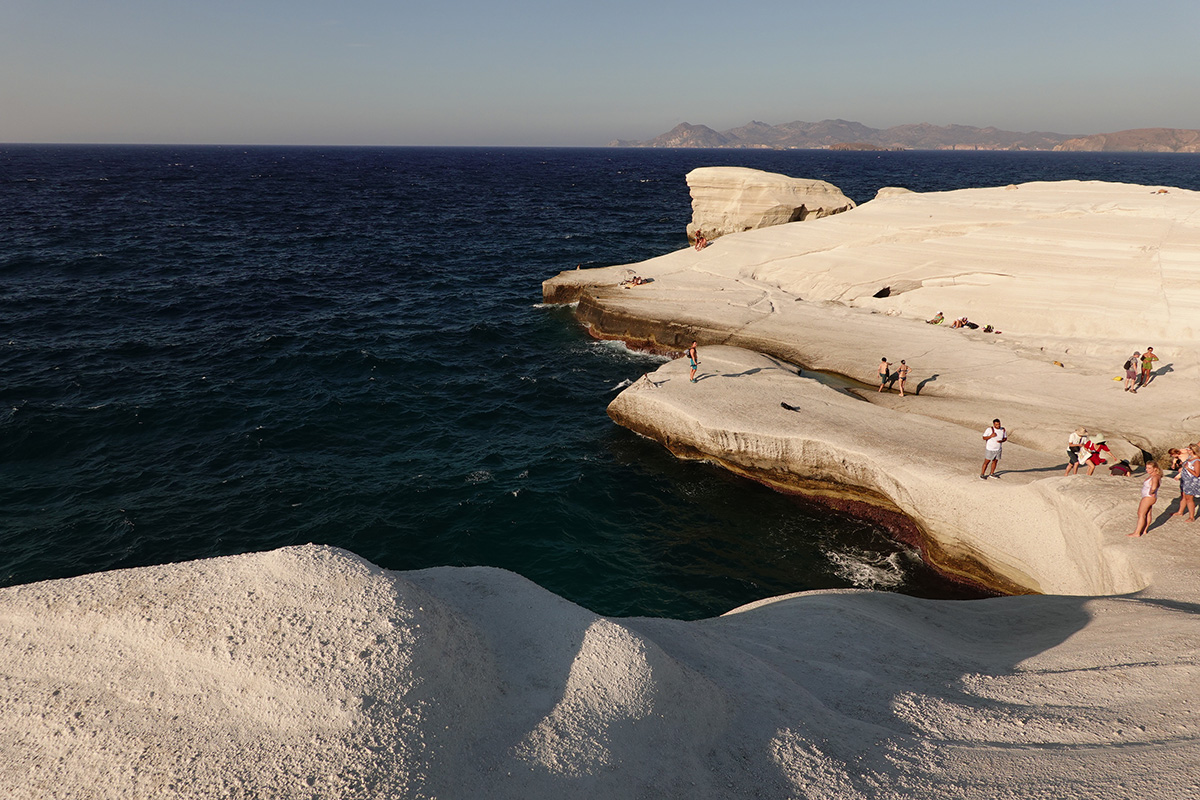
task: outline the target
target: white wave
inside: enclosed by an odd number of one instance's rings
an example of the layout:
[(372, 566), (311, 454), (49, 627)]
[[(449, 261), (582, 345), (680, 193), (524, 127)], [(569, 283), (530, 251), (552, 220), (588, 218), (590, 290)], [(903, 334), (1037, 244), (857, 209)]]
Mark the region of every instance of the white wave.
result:
[(665, 363), (672, 360), (670, 357), (646, 352), (629, 347), (625, 342), (618, 340), (595, 340), (591, 343), (594, 348), (614, 354), (644, 362)]
[(493, 481), (493, 476), (491, 472), (487, 470), (478, 470), (472, 472), (466, 476), (466, 482), (472, 484), (478, 484)]
[(902, 583), (905, 576), (901, 554), (894, 552), (885, 556), (873, 553), (840, 551), (824, 553), (838, 576), (850, 582), (856, 587), (866, 589), (893, 589)]
[(615, 385), (609, 392), (614, 392), (619, 391), (631, 385), (633, 381), (629, 379), (626, 379)]

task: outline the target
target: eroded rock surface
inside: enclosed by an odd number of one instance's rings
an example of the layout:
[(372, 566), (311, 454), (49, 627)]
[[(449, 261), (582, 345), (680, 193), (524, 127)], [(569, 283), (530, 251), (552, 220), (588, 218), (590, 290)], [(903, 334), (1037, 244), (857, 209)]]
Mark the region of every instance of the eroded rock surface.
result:
[(692, 170), (685, 176), (692, 198), (693, 217), (687, 228), (688, 241), (695, 243), (698, 231), (711, 241), (728, 234), (793, 222), (820, 218), (851, 209), (856, 205), (836, 187), (821, 180), (800, 179), (748, 168), (734, 167), (704, 167)]
[(1199, 631), (1192, 593), (1119, 598), (1023, 597), (944, 603), (882, 593), (830, 591), (775, 598), (704, 621), (599, 617), (501, 569), (459, 567), (390, 573), (343, 551), (310, 545), (272, 552), (105, 573), (0, 590), (0, 795), (17, 800), (100, 798), (508, 798), (526, 800), (596, 797), (762, 798), (1125, 798), (1174, 800), (1195, 795)]

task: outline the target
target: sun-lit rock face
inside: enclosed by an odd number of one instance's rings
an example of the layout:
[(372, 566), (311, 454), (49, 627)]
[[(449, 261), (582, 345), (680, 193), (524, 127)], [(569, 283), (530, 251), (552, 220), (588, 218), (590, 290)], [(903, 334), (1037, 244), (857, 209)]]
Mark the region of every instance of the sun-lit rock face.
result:
[(710, 241), (727, 234), (832, 215), (853, 208), (855, 204), (836, 187), (821, 180), (800, 179), (753, 169), (737, 167), (703, 167), (691, 171), (686, 178), (692, 198), (693, 218), (687, 229), (688, 240), (694, 243), (698, 232)]
[[(493, 798), (500, 800), (649, 797), (886, 800), (915, 797), (980, 799), (1043, 797), (1170, 800), (1194, 796), (1198, 748), (1195, 595), (1191, 582), (1122, 598), (1013, 597), (971, 602), (929, 601), (889, 593), (828, 591), (773, 598), (703, 621), (599, 617), (507, 571), (480, 567), (391, 572), (333, 548), (309, 545), (270, 552), (103, 573), (0, 590), (0, 796), (17, 800), (93, 798)], [(1172, 552), (1148, 541), (1158, 562)], [(1193, 545), (1181, 537), (1176, 552), (1190, 555)], [(686, 384), (686, 369), (662, 378)]]
[[(698, 253), (689, 247), (637, 264), (611, 268), (614, 275), (627, 268), (655, 281), (653, 289), (624, 294), (682, 305), (690, 316), (739, 290), (772, 297), (770, 317), (787, 325), (805, 304), (826, 303), (921, 322), (943, 312), (946, 326), (961, 317), (1003, 333), (1007, 341), (1067, 354), (1074, 363), (1080, 354), (1103, 355), (1111, 369), (1118, 368), (1134, 349), (1171, 350), (1176, 370), (1200, 361), (1200, 191), (1094, 181), (1060, 181), (923, 193), (886, 188), (876, 198), (847, 212), (799, 225), (782, 225), (726, 236)], [(547, 302), (575, 301), (606, 281), (604, 270), (565, 272), (543, 283)], [(701, 298), (698, 288), (713, 285)]]
[(799, 226), (769, 243), (760, 239), (753, 261), (747, 261), (748, 275), (809, 300), (830, 300), (923, 320), (943, 310), (947, 321), (963, 316), (1012, 334), (1041, 334), (1078, 339), (1081, 345), (1094, 340), (1168, 341), (1195, 344), (1200, 340), (1200, 192), (1101, 182), (1063, 181), (932, 193), (885, 193), (851, 212), (812, 226)]

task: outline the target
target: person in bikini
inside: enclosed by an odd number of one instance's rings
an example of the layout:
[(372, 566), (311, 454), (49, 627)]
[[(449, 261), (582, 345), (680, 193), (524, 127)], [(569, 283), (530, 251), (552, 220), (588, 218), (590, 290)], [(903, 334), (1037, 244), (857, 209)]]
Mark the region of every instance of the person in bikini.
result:
[(1160, 360), (1153, 352), (1153, 347), (1148, 347), (1141, 357), (1141, 387), (1147, 386), (1151, 379), (1151, 371), (1153, 367), (1153, 362)]
[(1163, 473), (1156, 461), (1150, 461), (1145, 464), (1148, 476), (1144, 481), (1137, 513), (1137, 524), (1134, 532), (1127, 536), (1141, 538), (1148, 529), (1153, 506), (1156, 500)]
[(899, 392), (900, 396), (903, 397), (905, 392), (905, 383), (910, 369), (905, 360), (902, 359), (897, 372)]

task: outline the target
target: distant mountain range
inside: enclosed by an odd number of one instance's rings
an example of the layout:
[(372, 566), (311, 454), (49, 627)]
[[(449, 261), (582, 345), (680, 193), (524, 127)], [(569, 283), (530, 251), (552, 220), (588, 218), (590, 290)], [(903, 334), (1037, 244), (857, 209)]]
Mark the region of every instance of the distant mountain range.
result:
[(1073, 136), (1049, 132), (1017, 132), (958, 125), (940, 126), (917, 124), (878, 129), (855, 122), (837, 119), (813, 123), (799, 121), (778, 125), (754, 121), (741, 127), (719, 132), (707, 126), (682, 123), (670, 131), (647, 141), (614, 140), (610, 147), (812, 149), (905, 150), (1044, 150), (1079, 151), (1200, 152), (1200, 130), (1148, 128), (1084, 136)]

